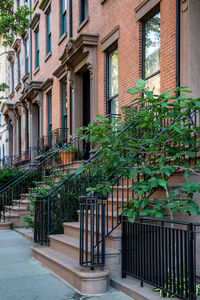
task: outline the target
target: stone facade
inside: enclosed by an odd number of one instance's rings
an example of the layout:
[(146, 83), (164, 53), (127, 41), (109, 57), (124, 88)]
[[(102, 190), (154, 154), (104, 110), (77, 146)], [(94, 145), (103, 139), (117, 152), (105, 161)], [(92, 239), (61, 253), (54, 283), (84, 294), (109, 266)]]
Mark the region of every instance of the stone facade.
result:
[[(0, 161), (2, 162), (5, 157), (9, 156), (8, 141), (8, 130), (5, 118), (1, 110), (0, 112)], [(0, 83), (4, 83), (8, 85), (9, 85), (8, 67), (7, 56), (7, 51), (6, 47), (2, 45), (3, 40), (0, 36)], [(5, 92), (0, 92), (0, 106), (2, 110), (3, 107), (5, 102), (8, 97), (8, 90), (5, 90)]]
[[(93, 1), (67, 0), (63, 1), (53, 0), (32, 0), (31, 4), (35, 11), (31, 17), (30, 30), (25, 33), (23, 37), (17, 37), (13, 46), (10, 50), (8, 58), (12, 74), (12, 61), (14, 65), (14, 87), (11, 91), (9, 99), (11, 106), (4, 106), (4, 111), (10, 131), (10, 154), (16, 155), (29, 147), (33, 148), (37, 147), (37, 140), (49, 134), (59, 128), (68, 128), (68, 135), (75, 136), (77, 127), (85, 125), (90, 121), (95, 119), (96, 114), (120, 114), (122, 105), (131, 103), (132, 97), (126, 93), (129, 87), (133, 87), (139, 77), (145, 77), (152, 88), (151, 78), (145, 75), (145, 59), (149, 61), (159, 52), (156, 59), (156, 68), (154, 84), (159, 85), (159, 91), (172, 90), (178, 84), (189, 84), (194, 91), (194, 95), (198, 96), (198, 83), (193, 77), (198, 73), (199, 65), (194, 62), (197, 57), (199, 41), (193, 33), (198, 31), (200, 23), (197, 13), (199, 4), (199, 0), (132, 0), (99, 0)], [(157, 27), (159, 18), (159, 37), (155, 31), (149, 36), (155, 35), (155, 46), (152, 42), (146, 59), (144, 37), (150, 23)], [(116, 96), (109, 96), (109, 85), (112, 80), (115, 80)], [(18, 55), (21, 51), (21, 80), (17, 79), (19, 75), (18, 69)], [(26, 47), (26, 41), (28, 37), (28, 51)], [(26, 56), (28, 60), (28, 69), (26, 65)], [(114, 77), (108, 78), (112, 72)], [(115, 60), (115, 65), (110, 67)], [(21, 127), (21, 135), (19, 131)]]

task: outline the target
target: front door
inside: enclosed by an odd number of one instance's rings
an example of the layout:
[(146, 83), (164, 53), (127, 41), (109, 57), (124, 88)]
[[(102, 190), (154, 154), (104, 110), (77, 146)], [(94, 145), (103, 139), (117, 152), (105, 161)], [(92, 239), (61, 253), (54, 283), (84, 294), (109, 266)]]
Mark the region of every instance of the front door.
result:
[[(90, 75), (89, 71), (86, 71), (83, 75), (83, 126), (88, 126), (88, 125), (90, 121)], [(83, 145), (85, 154), (84, 157), (84, 159), (88, 159), (89, 158), (89, 154), (90, 146), (89, 144), (85, 144)]]

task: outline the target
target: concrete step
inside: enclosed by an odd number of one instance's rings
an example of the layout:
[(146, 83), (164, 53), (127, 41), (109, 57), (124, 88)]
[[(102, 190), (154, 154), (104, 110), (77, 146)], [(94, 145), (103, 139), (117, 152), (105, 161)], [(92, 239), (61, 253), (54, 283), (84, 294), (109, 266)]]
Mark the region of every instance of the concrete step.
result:
[[(80, 251), (79, 253), (80, 240), (70, 236), (68, 236), (64, 234), (59, 234), (61, 235), (54, 235), (50, 236), (50, 244), (51, 248), (56, 250), (62, 253), (74, 258), (78, 260)], [(110, 276), (113, 277), (118, 276), (119, 273), (121, 269), (121, 254), (119, 249), (116, 249), (106, 248), (106, 266), (109, 270), (110, 272)], [(88, 259), (90, 256), (90, 244), (88, 244)]]
[(0, 220), (0, 231), (3, 230), (11, 230), (12, 226), (12, 222), (4, 222)]
[(28, 207), (31, 203), (30, 200), (26, 199), (27, 200), (13, 200), (13, 203), (15, 206), (27, 208), (27, 205)]
[(15, 228), (14, 230), (20, 234), (27, 239), (33, 242), (34, 242), (34, 235), (32, 230), (31, 229), (21, 228)]
[[(112, 228), (116, 227), (115, 231), (116, 230), (119, 230), (120, 232), (121, 228), (121, 225), (118, 226), (120, 218), (120, 213), (117, 214), (117, 211), (108, 211), (108, 218), (107, 215), (107, 211), (106, 214), (105, 227)], [(88, 224), (90, 224), (90, 211), (88, 211)], [(80, 222), (80, 210), (77, 211), (77, 212), (79, 220)], [(94, 216), (94, 224), (96, 221), (96, 213)], [(101, 223), (101, 218), (100, 220), (100, 225)]]
[(18, 214), (20, 216), (24, 216), (28, 214), (28, 211), (26, 207), (12, 206), (8, 207), (7, 206), (7, 211), (8, 211), (13, 214)]
[[(154, 287), (146, 283), (144, 283), (144, 287), (140, 287), (140, 280), (134, 278), (132, 277), (128, 276), (125, 278), (112, 278), (110, 281), (111, 286), (122, 292), (130, 297), (135, 300), (166, 300), (167, 298), (160, 297), (160, 293), (158, 292), (153, 291)], [(179, 299), (174, 297), (173, 300), (177, 300)]]
[(21, 200), (25, 200), (30, 199), (28, 198), (30, 194), (28, 193), (22, 193), (24, 194), (20, 194)]
[(108, 288), (109, 282), (109, 270), (100, 271), (102, 270), (91, 270), (87, 268), (80, 267), (77, 260), (56, 250), (50, 247), (46, 247), (34, 246), (32, 248), (34, 258), (59, 276), (82, 294), (87, 295), (96, 294), (100, 294), (106, 292)]
[[(118, 231), (114, 230), (106, 239), (106, 247), (109, 248), (121, 250), (121, 232), (117, 230)], [(67, 222), (63, 223), (64, 230), (64, 234), (70, 237), (73, 237), (79, 239), (80, 235), (80, 223), (78, 222)], [(88, 239), (90, 242), (91, 238), (91, 229), (89, 224), (88, 229)], [(101, 230), (100, 232), (100, 239), (101, 237)], [(96, 234), (96, 229), (95, 232)]]

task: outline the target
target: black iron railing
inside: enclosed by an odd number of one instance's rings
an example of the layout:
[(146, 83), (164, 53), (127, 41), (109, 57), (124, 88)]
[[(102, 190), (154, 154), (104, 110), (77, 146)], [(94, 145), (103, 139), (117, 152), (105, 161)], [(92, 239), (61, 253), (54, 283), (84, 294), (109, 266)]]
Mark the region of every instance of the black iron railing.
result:
[(138, 218), (134, 223), (130, 223), (127, 217), (122, 217), (122, 277), (131, 276), (141, 280), (141, 286), (143, 286), (143, 282), (149, 283), (159, 289), (163, 297), (168, 296), (175, 296), (183, 299), (196, 300), (196, 285), (195, 258), (196, 254), (195, 237), (196, 227), (200, 225), (185, 222), (155, 219), (149, 218)]
[(66, 128), (58, 128), (54, 130), (47, 136), (43, 136), (43, 137), (37, 139), (37, 145), (38, 151), (43, 152), (49, 149), (56, 144), (60, 144), (61, 145), (65, 143), (67, 143), (68, 139), (68, 129)]
[(10, 169), (16, 167), (21, 164), (25, 164), (30, 161), (32, 160), (37, 156), (38, 150), (36, 147), (31, 147), (26, 150), (16, 155), (12, 156), (4, 156), (0, 161), (0, 167), (1, 169), (5, 169), (10, 168)]
[[(55, 171), (55, 168), (58, 167), (59, 171), (65, 170), (65, 163), (63, 162), (62, 153), (66, 154), (71, 153), (71, 149), (76, 149), (77, 149), (77, 153), (74, 153), (74, 159), (76, 159), (81, 152), (78, 147), (79, 143), (77, 138), (73, 139), (69, 143), (65, 144), (61, 147), (49, 150), (48, 155), (44, 154), (45, 155), (40, 156), (40, 161), (34, 167), (34, 165), (27, 171), (25, 173), (3, 189), (1, 190), (0, 195), (0, 215), (1, 221), (5, 222), (5, 218), (8, 217), (13, 206), (12, 201), (15, 200), (20, 199), (20, 195), (28, 193), (28, 188), (36, 187), (41, 184), (43, 177), (51, 175), (52, 172)], [(77, 147), (75, 148), (75, 144)], [(56, 178), (56, 172), (55, 175)]]
[(105, 263), (105, 206), (103, 198), (87, 197), (80, 197), (80, 265), (92, 268), (93, 269), (96, 267), (104, 267)]

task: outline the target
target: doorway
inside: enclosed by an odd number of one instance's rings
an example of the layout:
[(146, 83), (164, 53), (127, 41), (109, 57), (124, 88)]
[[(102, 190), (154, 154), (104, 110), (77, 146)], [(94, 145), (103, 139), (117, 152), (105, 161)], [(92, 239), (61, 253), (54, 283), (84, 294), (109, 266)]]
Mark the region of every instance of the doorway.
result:
[[(85, 71), (87, 72), (83, 73), (83, 126), (88, 126), (88, 125), (90, 122), (90, 75), (89, 71)], [(89, 158), (90, 150), (90, 146), (89, 142), (87, 145), (84, 141), (83, 145), (84, 153), (84, 159), (88, 159)]]

